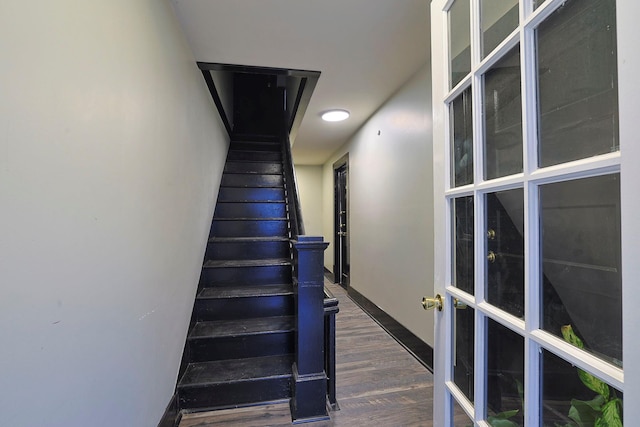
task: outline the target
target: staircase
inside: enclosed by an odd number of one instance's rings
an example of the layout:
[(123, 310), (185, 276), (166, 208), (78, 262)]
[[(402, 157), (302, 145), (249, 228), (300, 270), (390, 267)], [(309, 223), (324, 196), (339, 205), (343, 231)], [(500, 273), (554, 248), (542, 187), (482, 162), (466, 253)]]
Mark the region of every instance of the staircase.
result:
[(185, 411), (197, 411), (287, 399), (291, 397), (291, 389), (295, 323), (289, 234), (282, 161), (282, 144), (278, 139), (267, 137), (258, 138), (234, 137), (230, 145), (214, 215), (183, 359), (181, 374), (177, 387), (180, 408)]

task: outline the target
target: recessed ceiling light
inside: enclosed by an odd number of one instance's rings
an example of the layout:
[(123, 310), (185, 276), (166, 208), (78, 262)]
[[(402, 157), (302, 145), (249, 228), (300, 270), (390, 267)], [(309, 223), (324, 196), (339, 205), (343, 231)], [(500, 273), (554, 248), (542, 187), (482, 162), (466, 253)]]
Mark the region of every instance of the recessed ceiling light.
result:
[(337, 109), (335, 110), (331, 110), (324, 112), (321, 116), (323, 120), (331, 122), (334, 122), (346, 120), (350, 115), (350, 114), (347, 110)]

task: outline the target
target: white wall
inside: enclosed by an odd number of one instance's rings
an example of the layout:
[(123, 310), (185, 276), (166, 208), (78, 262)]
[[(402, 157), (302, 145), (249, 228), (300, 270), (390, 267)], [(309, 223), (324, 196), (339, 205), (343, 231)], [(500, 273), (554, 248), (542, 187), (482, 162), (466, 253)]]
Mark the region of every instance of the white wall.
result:
[(7, 0), (0, 7), (0, 227), (0, 423), (9, 426), (156, 426), (172, 395), (228, 142), (205, 84), (167, 1)]
[[(421, 69), (389, 100), (369, 120), (348, 143), (332, 156), (323, 168), (323, 227), (325, 239), (331, 241), (333, 234), (333, 163), (348, 152), (349, 156), (349, 209), (351, 272), (350, 285), (427, 343), (433, 345), (433, 315), (423, 312), (420, 298), (433, 292), (433, 221), (432, 198), (433, 192), (431, 118), (431, 93), (430, 68), (428, 63)], [(333, 271), (333, 243), (325, 253), (325, 266)]]
[(305, 235), (321, 236), (324, 234), (323, 227), (323, 166), (296, 165), (295, 170), (299, 193), (301, 207), (305, 228)]

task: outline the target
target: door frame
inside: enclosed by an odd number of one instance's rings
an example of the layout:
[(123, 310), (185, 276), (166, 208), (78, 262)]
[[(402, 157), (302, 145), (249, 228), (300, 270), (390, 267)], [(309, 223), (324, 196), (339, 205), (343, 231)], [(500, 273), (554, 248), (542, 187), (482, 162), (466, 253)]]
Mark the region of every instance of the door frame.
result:
[(349, 285), (349, 275), (347, 275), (347, 280), (343, 284), (342, 275), (344, 267), (341, 258), (341, 249), (346, 250), (348, 259), (350, 236), (348, 232), (345, 241), (344, 249), (342, 246), (342, 240), (339, 234), (340, 230), (340, 215), (339, 202), (340, 192), (338, 186), (338, 171), (344, 167), (346, 170), (346, 208), (347, 224), (350, 224), (349, 207), (350, 206), (348, 189), (349, 175), (349, 152), (333, 163), (334, 204), (334, 228), (333, 232), (334, 242), (334, 253), (333, 282), (341, 284), (346, 289)]

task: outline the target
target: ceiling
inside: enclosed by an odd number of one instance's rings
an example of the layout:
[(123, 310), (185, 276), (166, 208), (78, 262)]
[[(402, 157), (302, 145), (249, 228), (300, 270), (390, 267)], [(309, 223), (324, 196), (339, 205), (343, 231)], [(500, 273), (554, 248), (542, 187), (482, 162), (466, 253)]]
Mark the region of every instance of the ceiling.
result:
[[(359, 129), (370, 116), (420, 68), (427, 63), (429, 52), (429, 0), (171, 0), (180, 22), (197, 61), (202, 62), (320, 71), (320, 77), (293, 145), (293, 154), (296, 164), (322, 164)], [(332, 108), (348, 109), (352, 115), (347, 121), (336, 123), (322, 122), (319, 113)]]

